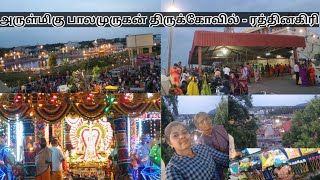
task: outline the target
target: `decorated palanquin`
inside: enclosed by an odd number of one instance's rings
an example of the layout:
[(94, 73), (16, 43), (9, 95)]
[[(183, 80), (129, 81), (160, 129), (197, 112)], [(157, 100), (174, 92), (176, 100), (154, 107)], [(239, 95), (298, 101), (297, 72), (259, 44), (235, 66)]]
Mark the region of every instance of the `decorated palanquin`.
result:
[(110, 144), (113, 139), (113, 132), (110, 121), (108, 123), (106, 118), (102, 118), (94, 121), (89, 121), (82, 118), (73, 118), (69, 116), (66, 119), (67, 125), (70, 126), (70, 131), (69, 136), (72, 147), (69, 157), (70, 157), (69, 163), (71, 168), (88, 167), (94, 167), (107, 168), (110, 163), (108, 159), (109, 156), (112, 151)]
[[(31, 155), (27, 160), (28, 166), (25, 166), (25, 170), (28, 174), (24, 178), (30, 178), (35, 174), (29, 172), (34, 171), (34, 157), (32, 155), (36, 147), (27, 147), (28, 144), (34, 144), (39, 145), (39, 141), (43, 136), (48, 140), (53, 137), (58, 138), (66, 159), (69, 163), (69, 168), (74, 174), (78, 174), (82, 177), (91, 177), (104, 178), (110, 176), (110, 166), (111, 162), (108, 158), (113, 149), (112, 148), (118, 143), (121, 133), (116, 137), (113, 136), (114, 132), (114, 127), (113, 119), (125, 117), (129, 117), (133, 118), (138, 117), (147, 112), (151, 111), (156, 112), (160, 111), (160, 94), (114, 94), (110, 95), (101, 93), (49, 94), (38, 93), (36, 94), (0, 94), (0, 119), (14, 123), (16, 121), (29, 121), (23, 123), (23, 127), (29, 124), (34, 133), (23, 135), (29, 138), (33, 136), (32, 142), (26, 144), (24, 148), (29, 150), (24, 152)], [(122, 170), (127, 172), (127, 155), (123, 157), (123, 165)], [(128, 152), (128, 145), (124, 144), (120, 147), (126, 152)], [(126, 132), (123, 136), (126, 137)]]

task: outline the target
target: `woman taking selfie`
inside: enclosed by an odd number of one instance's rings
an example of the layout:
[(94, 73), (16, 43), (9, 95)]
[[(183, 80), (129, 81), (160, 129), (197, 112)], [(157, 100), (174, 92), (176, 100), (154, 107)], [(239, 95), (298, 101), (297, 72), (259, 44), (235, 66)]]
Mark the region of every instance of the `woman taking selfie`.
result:
[(190, 133), (187, 130), (186, 126), (180, 122), (175, 121), (170, 123), (169, 123), (165, 129), (165, 137), (167, 142), (175, 151), (174, 155), (171, 157), (170, 161), (166, 167), (166, 179), (169, 180), (192, 180), (196, 179), (207, 180), (219, 180), (220, 178), (216, 171), (216, 165), (224, 166), (228, 167), (229, 159), (229, 155), (219, 152), (213, 148), (202, 144), (192, 145), (192, 141)]

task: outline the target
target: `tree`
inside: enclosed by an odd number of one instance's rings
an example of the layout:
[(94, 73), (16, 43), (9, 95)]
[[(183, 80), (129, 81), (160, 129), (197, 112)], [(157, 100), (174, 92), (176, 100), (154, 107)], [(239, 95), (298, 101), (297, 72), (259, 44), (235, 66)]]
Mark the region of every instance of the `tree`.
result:
[(67, 67), (69, 64), (69, 60), (67, 59), (63, 59), (63, 66)]
[(48, 58), (48, 66), (51, 68), (57, 65), (56, 54), (55, 53), (51, 53)]
[[(178, 114), (178, 101), (177, 96), (162, 96), (161, 101), (161, 134), (162, 136), (160, 137), (164, 138), (164, 130), (167, 125), (171, 122), (174, 121), (175, 118)], [(174, 150), (170, 148), (168, 144), (166, 143), (161, 143), (161, 146), (162, 158), (165, 164), (167, 164), (172, 156), (174, 152)]]
[(222, 97), (221, 101), (218, 106), (216, 110), (215, 116), (214, 116), (213, 120), (213, 124), (216, 125), (224, 125), (224, 126), (228, 124), (228, 101), (226, 100)]
[(100, 74), (101, 68), (99, 66), (95, 66), (92, 71), (93, 74), (92, 81), (96, 81), (97, 80), (97, 76)]
[[(249, 96), (229, 96), (228, 101), (228, 122), (222, 122), (224, 126), (228, 133), (234, 137), (235, 145), (237, 149), (247, 148), (251, 147), (255, 147), (257, 146), (256, 141), (257, 143), (256, 131), (258, 128), (256, 123), (256, 119), (250, 117), (248, 110), (252, 106), (251, 97)], [(224, 112), (226, 108), (224, 107)]]
[(292, 124), (293, 124), (290, 130), (284, 134), (282, 138), (283, 142), (283, 145), (287, 147), (301, 147), (310, 148), (319, 147), (320, 145), (320, 97), (316, 97), (308, 103), (305, 108), (294, 113), (293, 119), (292, 120)]

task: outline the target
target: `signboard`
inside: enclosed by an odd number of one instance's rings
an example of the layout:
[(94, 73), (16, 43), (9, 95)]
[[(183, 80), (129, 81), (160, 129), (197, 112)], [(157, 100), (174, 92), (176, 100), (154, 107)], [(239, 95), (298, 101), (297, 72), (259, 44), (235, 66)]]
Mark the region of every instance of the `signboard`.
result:
[(131, 48), (148, 47), (153, 46), (154, 42), (153, 44), (153, 34), (142, 34), (140, 35), (128, 35), (126, 38), (127, 44), (127, 48)]

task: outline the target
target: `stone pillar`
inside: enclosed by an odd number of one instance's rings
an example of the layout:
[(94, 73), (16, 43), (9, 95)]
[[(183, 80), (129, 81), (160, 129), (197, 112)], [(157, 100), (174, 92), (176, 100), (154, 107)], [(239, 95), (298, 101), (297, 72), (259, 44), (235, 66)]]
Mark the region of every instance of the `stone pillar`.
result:
[(70, 138), (70, 132), (71, 126), (66, 122), (68, 121), (64, 121), (64, 130), (63, 128), (64, 136), (64, 144), (65, 150), (66, 148), (69, 152), (73, 149), (72, 144)]
[[(39, 145), (40, 141), (41, 138), (43, 137), (47, 138), (45, 136), (45, 128), (46, 124), (43, 122), (39, 120), (36, 120), (35, 125), (35, 133), (36, 141), (36, 145)], [(48, 138), (47, 141), (49, 140)], [(48, 141), (47, 143), (49, 143)]]
[[(8, 141), (9, 139), (11, 143), (10, 144), (12, 143), (14, 146), (10, 146), (12, 149), (15, 155), (16, 153), (17, 155), (17, 145), (16, 141), (17, 143), (16, 138), (16, 124), (15, 122), (11, 122), (9, 123), (10, 125), (11, 126), (7, 128), (10, 132), (10, 137), (8, 137)], [(10, 130), (8, 129), (10, 128)]]
[(168, 70), (167, 68), (168, 72), (168, 75), (170, 75), (171, 61), (172, 54), (171, 56), (172, 50), (172, 41), (173, 33), (173, 29), (171, 26), (170, 30), (169, 43), (168, 61)]
[(198, 48), (198, 70), (200, 76), (202, 73), (202, 48), (200, 45)]
[(120, 174), (122, 175), (128, 173), (130, 173), (132, 168), (132, 165), (130, 161), (128, 145), (127, 130), (127, 123), (125, 118), (114, 119), (113, 121), (115, 125), (115, 130), (116, 147), (118, 151), (118, 163), (120, 170)]
[(299, 59), (298, 60), (298, 55), (297, 48), (294, 48), (294, 63), (297, 63)]
[(63, 130), (63, 122), (59, 121), (53, 124), (52, 125), (52, 131), (53, 137), (57, 138), (58, 140), (59, 142), (60, 140), (61, 145), (64, 145)]
[(32, 120), (26, 120), (22, 122), (23, 128), (22, 134), (23, 138), (23, 143), (24, 163), (24, 179), (34, 179), (36, 174), (35, 159), (35, 149), (33, 145), (35, 144), (35, 131), (34, 122), (33, 124)]

